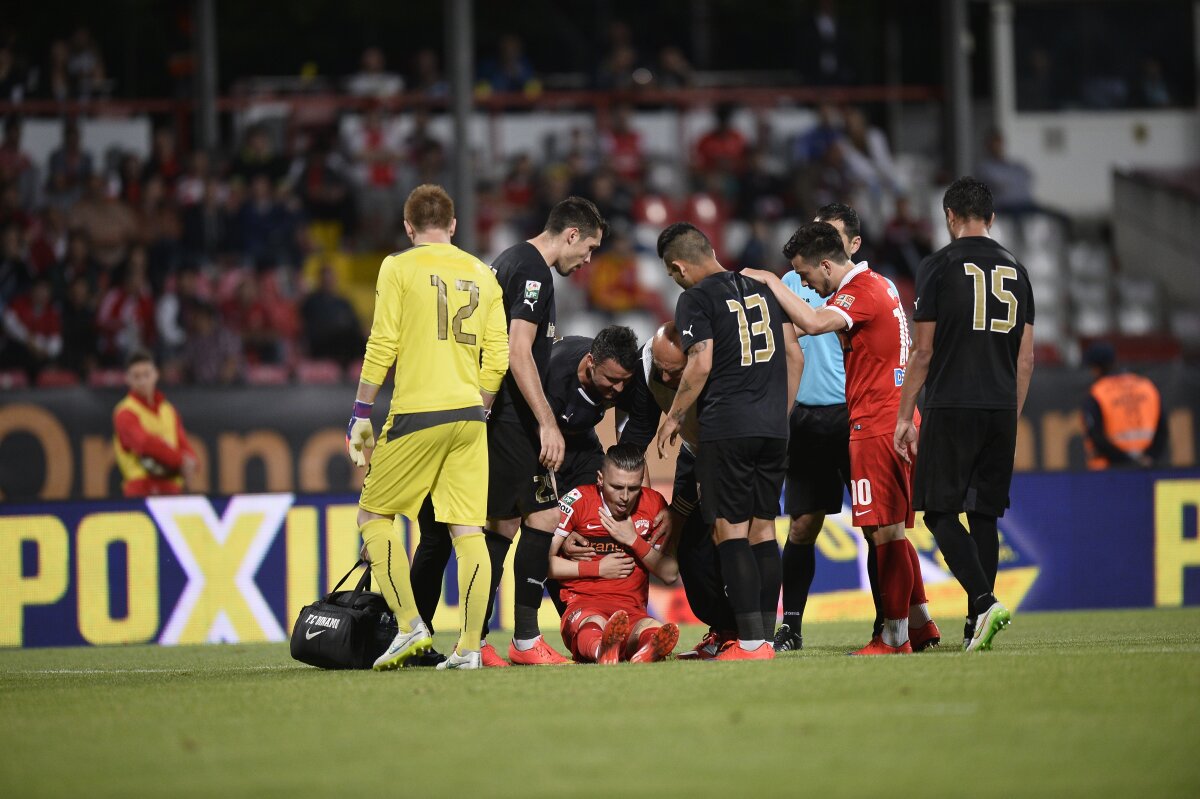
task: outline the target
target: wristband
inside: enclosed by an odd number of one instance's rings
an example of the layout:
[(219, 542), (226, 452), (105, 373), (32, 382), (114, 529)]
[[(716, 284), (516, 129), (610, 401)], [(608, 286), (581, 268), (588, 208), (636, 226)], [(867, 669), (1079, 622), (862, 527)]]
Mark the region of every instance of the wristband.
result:
[(599, 560), (591, 560), (587, 561), (582, 561), (578, 563), (578, 575), (582, 578), (592, 578), (599, 577)]
[(631, 547), (634, 555), (640, 560), (644, 560), (652, 550), (651, 545), (644, 539), (637, 535)]
[(373, 403), (358, 401), (356, 400), (354, 404), (354, 408), (352, 416), (356, 418), (370, 418), (372, 411)]

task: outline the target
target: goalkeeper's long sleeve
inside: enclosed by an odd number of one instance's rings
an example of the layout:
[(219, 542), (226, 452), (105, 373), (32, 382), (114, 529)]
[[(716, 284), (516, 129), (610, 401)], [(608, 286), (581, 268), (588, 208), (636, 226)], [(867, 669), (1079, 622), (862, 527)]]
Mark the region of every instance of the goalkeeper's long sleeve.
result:
[(128, 410), (123, 410), (116, 415), (114, 422), (118, 438), (122, 446), (140, 456), (148, 456), (168, 469), (177, 470), (181, 468), (183, 456), (183, 446), (175, 450), (162, 439), (145, 431), (135, 414)]

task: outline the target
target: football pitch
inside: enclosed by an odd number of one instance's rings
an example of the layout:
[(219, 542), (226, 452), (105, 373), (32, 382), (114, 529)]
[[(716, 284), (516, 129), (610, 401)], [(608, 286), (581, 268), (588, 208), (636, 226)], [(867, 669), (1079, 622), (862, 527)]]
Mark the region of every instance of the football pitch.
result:
[[(1179, 610), (1017, 614), (992, 653), (961, 655), (961, 619), (941, 619), (945, 648), (904, 658), (846, 658), (844, 652), (865, 642), (866, 623), (815, 623), (805, 629), (806, 650), (765, 663), (672, 662), (642, 666), (583, 666), (448, 673), (416, 668), (389, 673), (320, 671), (291, 661), (285, 644), (20, 650), (0, 650), (0, 796), (321, 796), (675, 796), (679, 795), (946, 796), (1200, 796), (1200, 609)], [(691, 627), (681, 636), (681, 648), (695, 643), (701, 631)], [(448, 649), (451, 636), (439, 635), (438, 648)]]

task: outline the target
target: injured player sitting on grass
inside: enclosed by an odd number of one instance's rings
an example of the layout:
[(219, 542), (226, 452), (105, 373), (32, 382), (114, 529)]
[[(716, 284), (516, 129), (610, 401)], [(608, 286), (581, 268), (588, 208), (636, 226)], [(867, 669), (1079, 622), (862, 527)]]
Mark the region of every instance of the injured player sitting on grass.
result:
[[(662, 660), (674, 650), (680, 631), (675, 623), (661, 624), (646, 612), (650, 572), (670, 585), (679, 577), (677, 560), (648, 542), (654, 518), (667, 504), (659, 492), (644, 486), (645, 462), (642, 451), (629, 443), (608, 448), (596, 485), (582, 485), (568, 492), (560, 502), (560, 520), (551, 549), (549, 576), (559, 581), (565, 609), (561, 624), (562, 639), (577, 661), (615, 664), (623, 660), (636, 663)], [(597, 554), (592, 560), (570, 561), (557, 554), (572, 531), (583, 537)]]

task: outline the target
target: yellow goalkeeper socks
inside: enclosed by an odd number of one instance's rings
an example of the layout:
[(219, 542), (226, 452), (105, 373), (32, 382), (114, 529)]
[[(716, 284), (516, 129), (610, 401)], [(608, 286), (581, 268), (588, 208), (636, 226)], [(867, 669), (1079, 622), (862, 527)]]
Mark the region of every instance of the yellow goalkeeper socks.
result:
[(457, 536), (452, 539), (457, 562), (461, 621), (460, 636), (455, 650), (460, 654), (478, 650), (482, 637), (491, 579), (491, 563), (484, 536), (481, 532)]
[(410, 580), (408, 554), (402, 540), (395, 530), (394, 520), (384, 519), (375, 519), (361, 526), (361, 533), (369, 555), (372, 574), (377, 589), (381, 592), (395, 616), (401, 632), (410, 632), (420, 620)]

